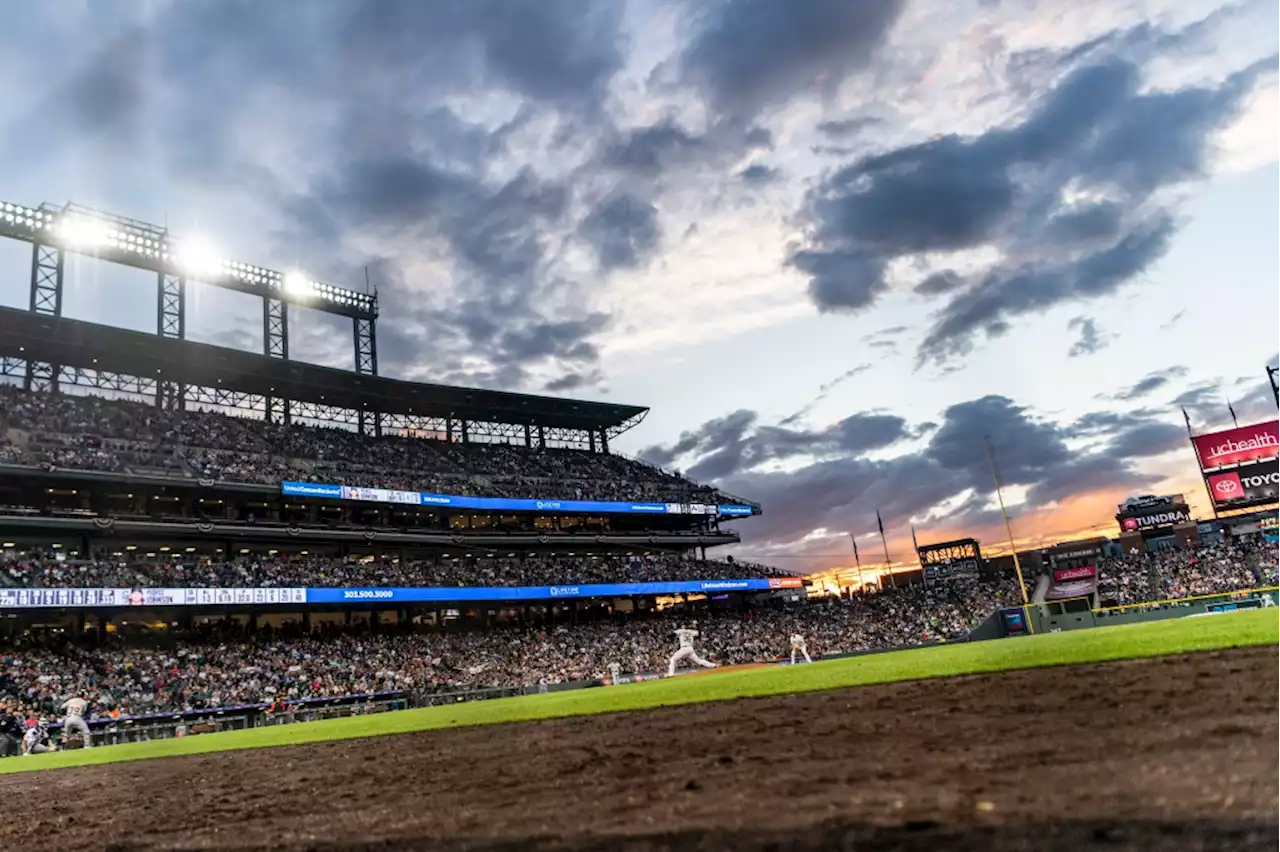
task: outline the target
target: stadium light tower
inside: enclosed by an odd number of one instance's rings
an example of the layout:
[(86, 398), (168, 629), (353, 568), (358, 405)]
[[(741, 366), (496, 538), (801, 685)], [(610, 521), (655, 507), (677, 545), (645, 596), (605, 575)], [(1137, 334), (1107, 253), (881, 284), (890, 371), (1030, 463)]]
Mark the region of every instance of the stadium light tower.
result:
[(62, 317), (65, 253), (72, 252), (157, 273), (157, 335), (168, 338), (186, 339), (186, 283), (191, 280), (260, 297), (263, 303), (264, 353), (269, 357), (288, 359), (288, 305), (293, 304), (348, 317), (353, 321), (355, 370), (358, 374), (377, 375), (376, 331), (377, 295), (331, 286), (298, 272), (284, 274), (267, 268), (225, 258), (197, 239), (183, 241), (172, 238), (167, 229), (70, 203), (60, 207), (46, 203), (36, 208), (0, 201), (0, 235), (30, 243), (33, 247), (29, 311), (45, 315)]
[(186, 289), (189, 280), (260, 297), (263, 307), (263, 344), (266, 357), (288, 360), (289, 304), (293, 304), (351, 318), (353, 324), (354, 364), (356, 374), (377, 375), (376, 321), (378, 316), (377, 296), (321, 283), (300, 272), (281, 273), (271, 269), (226, 258), (199, 239), (177, 240), (165, 228), (70, 203), (59, 207), (48, 203), (33, 207), (0, 201), (0, 235), (30, 243), (33, 247), (29, 307), (31, 313), (62, 317), (65, 253), (71, 252), (154, 272), (157, 276), (157, 336), (186, 340)]

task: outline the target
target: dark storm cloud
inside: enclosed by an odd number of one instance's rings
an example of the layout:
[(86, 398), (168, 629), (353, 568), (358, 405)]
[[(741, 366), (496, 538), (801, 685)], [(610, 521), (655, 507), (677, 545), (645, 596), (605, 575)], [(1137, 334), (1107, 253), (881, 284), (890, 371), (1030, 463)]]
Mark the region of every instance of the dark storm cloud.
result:
[(599, 370), (592, 370), (587, 372), (568, 372), (544, 384), (542, 390), (548, 393), (567, 393), (598, 385), (604, 381), (604, 375)]
[(1074, 455), (1065, 445), (1061, 431), (1054, 425), (1032, 419), (1026, 411), (1007, 398), (993, 395), (952, 406), (946, 410), (941, 426), (932, 435), (925, 455), (945, 470), (965, 472), (970, 478), (970, 487), (981, 488), (989, 474), (983, 475), (982, 467), (987, 461), (984, 436), (998, 449), (1000, 473), (1003, 481), (1012, 484), (1031, 485), (1043, 479), (1048, 471), (1068, 466)]
[(414, 0), (380, 0), (376, 3), (344, 3), (344, 12), (334, 17), (340, 24), (341, 44), (355, 61), (376, 63), (384, 68), (439, 68), (440, 59), (474, 57), (483, 70), (483, 80), (541, 101), (563, 105), (595, 107), (605, 86), (624, 61), (620, 29), (622, 4), (559, 4), (533, 0), (447, 0), (425, 3)]
[(1073, 437), (1086, 439), (1095, 443), (1101, 441), (1107, 453), (1119, 459), (1148, 457), (1162, 454), (1186, 445), (1187, 434), (1184, 426), (1178, 422), (1180, 416), (1176, 407), (1162, 406), (1125, 411), (1112, 410), (1091, 412), (1079, 418), (1067, 428), (1066, 433)]
[[(569, 228), (567, 187), (529, 173), (497, 181), (486, 174), (490, 161), (538, 111), (592, 127), (608, 85), (625, 58), (621, 3), (568, 7), (531, 0), (449, 0), (428, 4), (395, 0), (370, 4), (344, 0), (309, 7), (303, 16), (293, 5), (229, 0), (215, 4), (172, 4), (156, 12), (110, 15), (95, 7), (86, 8), (83, 23), (36, 28), (45, 52), (32, 54), (31, 82), (50, 86), (18, 127), (40, 118), (42, 142), (33, 152), (50, 157), (71, 146), (91, 147), (96, 158), (129, 162), (146, 156), (165, 178), (240, 194), (281, 224), (272, 236), (275, 257), (303, 258), (309, 273), (344, 286), (357, 286), (363, 264), (377, 266), (385, 310), (380, 330), (383, 370), (392, 374), (518, 384), (528, 377), (521, 344), (552, 328), (599, 330), (600, 322), (572, 313), (547, 314), (549, 304), (581, 304), (572, 298), (550, 298), (572, 285), (551, 273), (545, 228)], [(442, 101), (495, 87), (515, 97), (518, 107), (508, 120), (487, 128), (462, 121)], [(399, 266), (427, 242), (443, 249), (453, 272), (449, 288), (405, 278)], [(578, 377), (598, 374), (580, 366), (596, 352), (590, 339), (571, 340), (560, 334), (551, 348), (535, 346), (545, 368), (563, 362)], [(275, 172), (281, 163), (264, 159), (262, 138), (274, 135), (303, 161), (311, 186), (299, 193), (297, 178)], [(376, 234), (380, 252), (368, 257), (350, 246)], [(319, 337), (325, 360), (350, 346)], [(631, 238), (637, 249), (647, 246), (645, 232), (636, 229)], [(48, 49), (71, 59), (48, 67)], [(289, 128), (290, 108), (307, 126)], [(261, 112), (268, 103), (279, 106), (278, 115)], [(23, 137), (11, 132), (0, 137), (17, 144)], [(9, 160), (19, 152), (0, 146)], [(438, 302), (445, 289), (457, 295)]]
[(942, 295), (960, 289), (965, 283), (964, 278), (952, 270), (944, 270), (930, 275), (913, 288), (917, 294), (928, 296)]
[(738, 175), (745, 183), (758, 186), (774, 182), (780, 178), (780, 173), (778, 169), (759, 163), (755, 163), (743, 169)]
[(1117, 243), (1104, 249), (1056, 263), (1024, 264), (991, 272), (976, 286), (958, 295), (941, 310), (920, 346), (919, 358), (943, 360), (950, 356), (967, 354), (973, 349), (975, 333), (982, 331), (989, 337), (1001, 336), (1008, 329), (1010, 316), (1046, 309), (1062, 301), (1107, 295), (1166, 253), (1174, 233), (1174, 219), (1160, 213), (1148, 221), (1138, 223)]
[[(763, 503), (764, 515), (741, 529), (750, 542), (783, 544), (796, 541), (815, 529), (844, 530), (873, 529), (876, 509), (883, 511), (886, 526), (902, 528), (910, 517), (936, 511), (943, 501), (956, 506), (944, 520), (950, 525), (977, 525), (998, 519), (985, 504), (993, 485), (984, 437), (991, 441), (1003, 483), (1027, 488), (1029, 509), (1091, 491), (1141, 489), (1151, 485), (1151, 478), (1135, 472), (1128, 461), (1177, 447), (1177, 430), (1147, 411), (1123, 416), (1101, 411), (1067, 427), (1044, 421), (1005, 397), (989, 396), (948, 407), (939, 423), (923, 423), (913, 429), (900, 418), (885, 414), (857, 414), (825, 430), (811, 431), (764, 426), (753, 411), (738, 411), (683, 434), (675, 444), (647, 449), (644, 456), (663, 465), (687, 464), (691, 473), (716, 480), (729, 491)], [(923, 446), (887, 459), (870, 459), (867, 454), (889, 448), (905, 440), (923, 440)], [(785, 473), (762, 472), (768, 461), (812, 459), (811, 463)], [(1089, 438), (1095, 448), (1082, 451), (1069, 446), (1069, 439)]]
[(906, 437), (905, 421), (898, 416), (869, 413), (854, 414), (823, 430), (811, 431), (759, 424), (757, 413), (741, 409), (727, 416), (709, 421), (697, 429), (683, 433), (674, 445), (650, 447), (642, 451), (642, 457), (666, 467), (684, 457), (694, 457), (697, 461), (686, 471), (696, 479), (719, 479), (766, 463), (801, 456), (857, 455), (889, 446)]
[(1114, 398), (1124, 401), (1131, 401), (1148, 396), (1157, 391), (1167, 388), (1171, 382), (1185, 377), (1188, 373), (1188, 368), (1181, 366), (1173, 366), (1147, 375), (1130, 387), (1117, 393)]
[[(1143, 89), (1140, 65), (1120, 56), (1089, 52), (1089, 63), (1073, 68), (1036, 103), (1023, 121), (972, 137), (952, 135), (860, 158), (835, 172), (811, 192), (802, 213), (809, 226), (807, 243), (791, 255), (790, 264), (809, 277), (809, 294), (821, 311), (855, 311), (870, 307), (889, 286), (885, 278), (888, 262), (900, 257), (997, 246), (1008, 259), (975, 276), (967, 288), (949, 273), (921, 284), (923, 295), (948, 295), (920, 346), (920, 359), (939, 361), (971, 351), (976, 336), (1003, 334), (1012, 317), (1114, 292), (1166, 253), (1176, 226), (1172, 214), (1151, 200), (1161, 189), (1202, 176), (1213, 133), (1235, 115), (1261, 75), (1275, 73), (1275, 58), (1253, 64), (1214, 87), (1190, 87), (1169, 92)], [(1065, 206), (1060, 193), (1067, 184), (1108, 196), (1108, 201)]]
[(837, 387), (849, 380), (872, 369), (873, 365), (869, 363), (863, 363), (850, 368), (833, 379), (820, 385), (818, 394), (803, 407), (780, 421), (779, 425), (785, 427), (793, 426), (805, 417)]
[(1188, 437), (1184, 428), (1170, 422), (1150, 422), (1135, 426), (1122, 432), (1113, 439), (1109, 446), (1109, 451), (1114, 455), (1121, 458), (1138, 458), (1160, 455), (1164, 453), (1186, 448)]
[(704, 152), (709, 143), (700, 136), (695, 136), (678, 125), (671, 119), (664, 119), (656, 124), (633, 129), (625, 133), (618, 139), (606, 145), (602, 154), (603, 164), (613, 168), (629, 171), (645, 177), (653, 177), (674, 164), (687, 161)]
[(842, 120), (831, 120), (820, 122), (817, 126), (818, 132), (835, 139), (846, 139), (856, 135), (866, 128), (877, 126), (883, 123), (881, 119), (874, 117), (862, 117)]
[(1103, 334), (1095, 319), (1086, 317), (1073, 317), (1068, 324), (1068, 329), (1076, 332), (1077, 336), (1068, 350), (1068, 357), (1074, 358), (1094, 354), (1107, 346), (1109, 341)]
[(609, 271), (622, 268), (635, 268), (645, 265), (660, 248), (662, 237), (657, 208), (653, 203), (622, 191), (602, 200), (583, 220), (578, 230), (579, 236), (592, 248), (602, 271)]
[[(545, 273), (549, 254), (545, 234), (549, 227), (565, 224), (569, 198), (565, 186), (542, 180), (527, 169), (505, 183), (491, 185), (466, 175), (445, 170), (426, 160), (400, 157), (353, 164), (315, 189), (310, 198), (330, 215), (364, 229), (413, 242), (444, 241), (459, 278), (453, 300), (445, 306), (426, 301), (391, 266), (379, 293), (399, 308), (382, 319), (379, 344), (389, 364), (413, 375), (429, 353), (425, 366), (449, 381), (474, 381), (488, 385), (517, 386), (526, 380), (525, 366), (539, 362), (590, 364), (599, 356), (591, 337), (604, 329), (610, 319), (604, 314), (547, 317), (541, 305), (560, 283)], [(604, 242), (604, 221), (588, 218), (606, 253), (601, 258), (618, 265), (623, 247), (651, 249), (646, 232), (619, 219), (620, 234)], [(452, 351), (483, 355), (492, 366), (475, 372), (464, 369), (446, 353)], [(571, 371), (580, 376), (596, 375), (577, 366)]]
[(820, 84), (831, 88), (868, 64), (903, 7), (901, 0), (862, 0), (853, 4), (844, 0), (721, 0), (690, 3), (694, 16), (694, 34), (679, 61), (683, 80), (697, 88), (719, 115), (748, 118), (764, 107), (777, 105), (798, 92)]

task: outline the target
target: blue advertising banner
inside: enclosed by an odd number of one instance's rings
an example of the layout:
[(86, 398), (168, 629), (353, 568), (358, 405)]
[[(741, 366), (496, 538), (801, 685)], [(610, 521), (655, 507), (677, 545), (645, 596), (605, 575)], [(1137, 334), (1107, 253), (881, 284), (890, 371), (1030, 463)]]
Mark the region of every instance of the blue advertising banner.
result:
[(698, 593), (711, 594), (804, 587), (800, 578), (755, 578), (745, 579), (608, 584), (588, 584), (527, 587), (440, 587), (208, 588), (0, 588), (0, 609), (33, 609), (218, 606), (288, 606), (344, 603), (348, 604), (444, 602), (518, 601), (576, 598), (639, 596)]
[(291, 481), (283, 481), (281, 485), (282, 495), (311, 498), (337, 499), (405, 505), (417, 505), (489, 511), (532, 512), (542, 511), (605, 514), (686, 514), (740, 517), (753, 515), (751, 506), (726, 504), (717, 505), (575, 500), (546, 500), (460, 496), (386, 489)]
[(620, 584), (588, 584), (532, 587), (399, 587), (377, 588), (307, 588), (305, 597), (308, 604), (369, 602), (388, 603), (511, 601), (601, 597), (616, 597), (697, 593), (720, 593), (734, 591), (764, 591), (775, 587), (768, 579), (737, 579), (733, 580), (659, 582)]

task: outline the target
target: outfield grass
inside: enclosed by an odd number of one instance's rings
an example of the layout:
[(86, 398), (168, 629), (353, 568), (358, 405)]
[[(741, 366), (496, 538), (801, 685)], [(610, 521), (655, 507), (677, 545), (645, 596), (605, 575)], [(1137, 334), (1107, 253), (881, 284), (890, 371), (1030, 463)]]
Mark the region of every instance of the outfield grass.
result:
[(804, 665), (732, 670), (707, 676), (674, 678), (610, 688), (579, 690), (451, 705), (96, 748), (0, 761), (0, 773), (5, 773), (357, 738), (459, 727), (557, 718), (922, 679), (1153, 656), (1254, 645), (1274, 645), (1280, 642), (1280, 620), (1272, 609), (1064, 632), (1024, 638), (915, 649)]

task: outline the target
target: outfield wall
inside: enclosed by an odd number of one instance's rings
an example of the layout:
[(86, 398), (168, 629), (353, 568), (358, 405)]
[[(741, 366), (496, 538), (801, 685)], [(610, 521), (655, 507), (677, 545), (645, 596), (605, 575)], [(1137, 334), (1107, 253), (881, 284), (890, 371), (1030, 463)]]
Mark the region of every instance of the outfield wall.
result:
[[(1087, 599), (1068, 600), (1045, 604), (1030, 604), (1023, 608), (1034, 633), (1043, 633), (1154, 622), (1175, 618), (1187, 618), (1191, 615), (1205, 615), (1214, 611), (1229, 611), (1233, 609), (1251, 609), (1261, 605), (1263, 596), (1269, 596), (1280, 606), (1280, 586), (1267, 586), (1259, 588), (1191, 597), (1093, 609), (1086, 609), (1078, 605)], [(973, 641), (1010, 636), (1002, 611), (998, 611), (968, 634)]]

